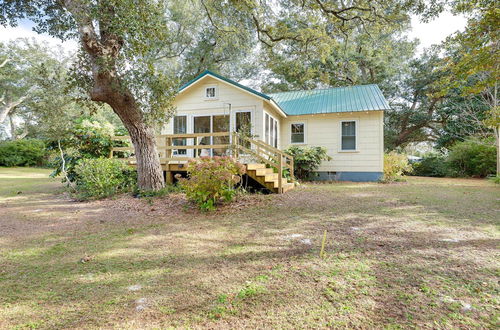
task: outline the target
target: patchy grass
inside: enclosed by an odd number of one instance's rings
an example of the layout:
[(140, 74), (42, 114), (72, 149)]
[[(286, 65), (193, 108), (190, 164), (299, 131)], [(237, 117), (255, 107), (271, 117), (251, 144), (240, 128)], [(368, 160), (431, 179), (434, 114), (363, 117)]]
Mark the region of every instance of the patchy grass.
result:
[[(498, 277), (500, 273), (498, 264), (500, 188), (485, 180), (410, 178), (407, 183), (388, 184), (362, 183), (306, 184), (284, 195), (243, 196), (239, 202), (214, 213), (201, 213), (188, 206), (181, 193), (140, 200), (128, 196), (102, 201), (78, 203), (60, 194), (60, 184), (46, 177), (49, 171), (34, 169), (1, 169), (0, 176), (0, 328), (239, 328), (243, 327), (302, 328), (497, 328), (499, 314)], [(323, 230), (328, 232), (325, 259), (318, 258)]]
[(60, 180), (56, 179), (49, 179), (48, 176), (53, 170), (48, 169), (23, 167), (11, 168), (0, 167), (0, 198), (13, 196), (24, 193), (37, 193), (46, 191), (48, 189), (52, 190), (55, 188), (60, 187)]

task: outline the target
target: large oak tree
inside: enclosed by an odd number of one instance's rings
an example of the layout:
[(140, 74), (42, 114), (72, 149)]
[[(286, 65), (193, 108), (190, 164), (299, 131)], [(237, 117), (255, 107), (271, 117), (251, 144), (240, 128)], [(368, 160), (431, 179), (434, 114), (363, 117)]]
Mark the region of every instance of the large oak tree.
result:
[[(86, 87), (91, 100), (109, 104), (128, 130), (136, 151), (139, 188), (157, 190), (164, 185), (155, 138), (155, 127), (162, 124), (173, 113), (172, 100), (179, 85), (176, 72), (183, 71), (182, 66), (187, 69), (185, 77), (200, 71), (205, 65), (210, 66), (216, 61), (228, 61), (242, 53), (234, 50), (249, 50), (258, 42), (270, 53), (310, 54), (324, 62), (338, 44), (337, 40), (350, 29), (397, 20), (409, 11), (423, 11), (422, 1), (398, 0), (379, 2), (367, 0), (334, 1), (316, 0), (282, 0), (278, 1), (232, 0), (228, 1), (210, 0), (142, 0), (5, 0), (0, 5), (0, 24), (14, 25), (21, 19), (29, 19), (36, 24), (35, 29), (63, 39), (79, 38), (81, 47), (74, 76)], [(185, 65), (188, 54), (199, 61), (195, 65)]]

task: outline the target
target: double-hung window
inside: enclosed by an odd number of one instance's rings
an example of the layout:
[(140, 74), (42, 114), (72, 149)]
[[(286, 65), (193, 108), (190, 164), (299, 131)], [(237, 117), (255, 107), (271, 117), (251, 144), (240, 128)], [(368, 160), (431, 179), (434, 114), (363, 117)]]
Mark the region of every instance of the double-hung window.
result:
[(356, 121), (342, 121), (341, 124), (341, 150), (344, 151), (356, 151)]
[(303, 123), (292, 123), (291, 126), (291, 143), (294, 144), (304, 144), (305, 142), (305, 124)]

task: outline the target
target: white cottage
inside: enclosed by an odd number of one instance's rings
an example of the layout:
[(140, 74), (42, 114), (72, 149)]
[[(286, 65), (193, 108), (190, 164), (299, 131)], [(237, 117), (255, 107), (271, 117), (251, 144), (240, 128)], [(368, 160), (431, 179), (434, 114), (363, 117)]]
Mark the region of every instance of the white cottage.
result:
[[(229, 143), (230, 137), (223, 132), (248, 132), (256, 141), (254, 146), (247, 145), (250, 149), (273, 148), (282, 150), (292, 145), (301, 146), (318, 146), (325, 147), (332, 160), (323, 162), (318, 170), (318, 180), (375, 181), (381, 178), (383, 171), (383, 130), (384, 110), (389, 110), (389, 105), (377, 85), (368, 85), (301, 91), (294, 91), (267, 95), (212, 72), (206, 71), (182, 86), (175, 100), (177, 111), (176, 115), (164, 129), (162, 133), (166, 136), (173, 134), (183, 134), (187, 137), (197, 133), (209, 133), (214, 135), (203, 137), (197, 142), (190, 142), (189, 139), (177, 138), (172, 141), (175, 146), (186, 146), (186, 149), (173, 149), (169, 159), (183, 159), (201, 156), (225, 155), (228, 149), (223, 146)], [(212, 146), (210, 149), (201, 149), (191, 145), (199, 143)]]

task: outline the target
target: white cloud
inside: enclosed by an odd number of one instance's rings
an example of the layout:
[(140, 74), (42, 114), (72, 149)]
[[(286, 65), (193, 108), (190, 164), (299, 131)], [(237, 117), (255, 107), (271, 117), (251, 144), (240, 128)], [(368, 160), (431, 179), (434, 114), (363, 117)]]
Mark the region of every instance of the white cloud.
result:
[(418, 48), (418, 52), (422, 52), (424, 48), (430, 47), (432, 45), (441, 43), (447, 37), (457, 31), (463, 31), (466, 25), (467, 21), (466, 17), (459, 15), (460, 16), (455, 16), (449, 12), (443, 12), (439, 17), (427, 23), (420, 22), (418, 17), (413, 16), (411, 21), (412, 29), (407, 35), (412, 39), (416, 38), (420, 40), (420, 44)]
[(42, 44), (47, 45), (51, 47), (56, 47), (61, 46), (65, 52), (69, 52), (74, 53), (78, 48), (78, 44), (76, 40), (71, 40), (63, 42), (46, 34), (39, 34), (35, 32), (29, 27), (25, 25), (20, 25), (15, 27), (6, 27), (0, 26), (0, 42), (6, 42), (11, 41), (20, 38), (24, 38), (33, 39)]

